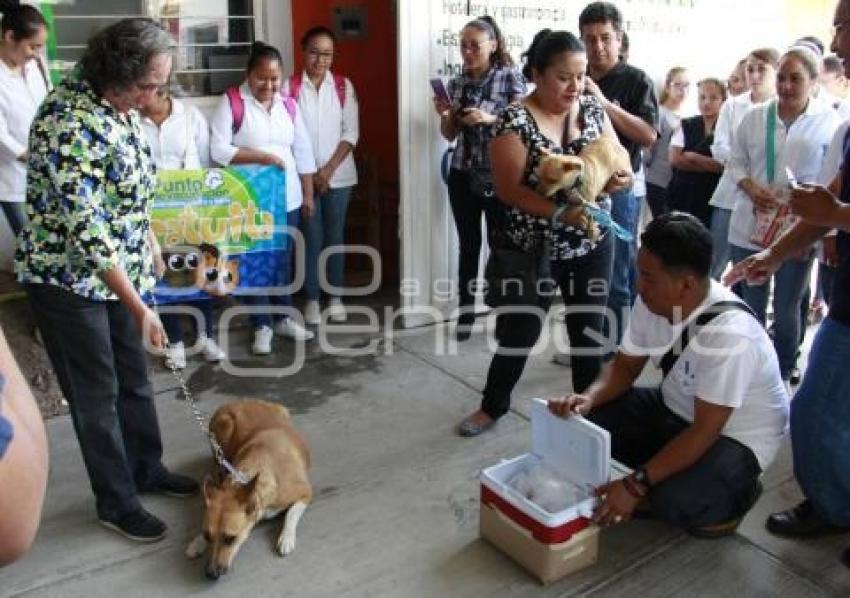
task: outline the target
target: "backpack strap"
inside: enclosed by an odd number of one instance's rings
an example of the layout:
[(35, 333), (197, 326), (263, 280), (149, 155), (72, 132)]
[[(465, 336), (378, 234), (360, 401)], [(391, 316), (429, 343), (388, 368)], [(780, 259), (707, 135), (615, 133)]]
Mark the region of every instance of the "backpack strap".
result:
[(345, 77), (339, 74), (333, 74), (334, 85), (341, 107), (344, 108), (346, 100), (346, 81)]
[(296, 121), (297, 107), (297, 103), (292, 97), (288, 96), (282, 95), (283, 104), (294, 126)]
[(752, 317), (757, 319), (750, 307), (741, 301), (731, 300), (714, 303), (710, 306), (693, 321), (683, 328), (680, 338), (661, 359), (660, 366), (663, 376), (662, 382), (668, 375), (675, 365), (681, 355), (686, 349), (690, 341), (694, 337), (708, 324), (721, 314), (737, 311), (743, 311), (749, 313)]
[(244, 101), (239, 90), (238, 86), (232, 86), (227, 88), (225, 94), (229, 102), (232, 116), (232, 133), (235, 135), (241, 127), (244, 117)]

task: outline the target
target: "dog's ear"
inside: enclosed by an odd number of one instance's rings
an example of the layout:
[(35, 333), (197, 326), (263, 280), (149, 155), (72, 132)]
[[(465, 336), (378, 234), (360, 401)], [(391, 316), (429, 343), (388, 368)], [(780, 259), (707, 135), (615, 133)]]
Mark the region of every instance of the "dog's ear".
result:
[(566, 173), (576, 170), (583, 170), (583, 163), (580, 159), (576, 158), (574, 159), (564, 159), (561, 163), (562, 170)]
[(208, 507), (211, 501), (214, 490), (218, 488), (220, 480), (212, 474), (207, 473), (204, 478), (202, 484), (203, 497), (205, 505)]
[(259, 502), (256, 496), (256, 489), (259, 476), (258, 472), (245, 484), (239, 487), (239, 502), (245, 505), (246, 513), (249, 516), (254, 516), (259, 506)]

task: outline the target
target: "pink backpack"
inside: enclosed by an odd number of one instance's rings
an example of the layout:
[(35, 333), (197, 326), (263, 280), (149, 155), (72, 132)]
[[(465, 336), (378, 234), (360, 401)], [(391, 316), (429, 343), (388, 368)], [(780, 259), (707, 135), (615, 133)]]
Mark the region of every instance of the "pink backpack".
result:
[[(232, 115), (232, 132), (234, 135), (240, 130), (244, 117), (244, 102), (238, 86), (232, 86), (227, 88), (225, 94), (229, 102)], [(281, 89), (281, 96), (286, 110), (294, 125), (297, 111), (297, 102), (291, 97), (283, 94)]]

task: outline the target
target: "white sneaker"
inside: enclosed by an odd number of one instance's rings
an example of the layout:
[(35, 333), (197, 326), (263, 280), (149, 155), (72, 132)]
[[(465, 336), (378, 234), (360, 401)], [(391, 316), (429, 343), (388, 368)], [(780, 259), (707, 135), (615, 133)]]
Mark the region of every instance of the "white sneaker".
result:
[(226, 358), (226, 353), (217, 344), (215, 340), (205, 335), (201, 335), (198, 340), (201, 345), (203, 355), (206, 361), (212, 363), (216, 363)]
[(293, 340), (304, 340), (304, 341), (313, 339), (315, 335), (313, 332), (308, 330), (291, 318), (287, 317), (280, 321), (275, 326), (275, 333)]
[(271, 353), (271, 343), (273, 336), (273, 330), (268, 326), (264, 325), (254, 331), (254, 341), (252, 347), (252, 352), (256, 355), (267, 355)]
[(310, 325), (319, 325), (321, 322), (321, 309), (318, 301), (312, 300), (308, 300), (305, 306), (304, 315), (305, 322)]
[(181, 342), (173, 343), (166, 349), (165, 356), (165, 364), (167, 368), (180, 370), (185, 369), (187, 364), (186, 360), (184, 344), (181, 340)]
[(347, 314), (345, 306), (339, 298), (331, 298), (328, 307), (329, 319), (334, 322), (344, 322), (347, 318)]

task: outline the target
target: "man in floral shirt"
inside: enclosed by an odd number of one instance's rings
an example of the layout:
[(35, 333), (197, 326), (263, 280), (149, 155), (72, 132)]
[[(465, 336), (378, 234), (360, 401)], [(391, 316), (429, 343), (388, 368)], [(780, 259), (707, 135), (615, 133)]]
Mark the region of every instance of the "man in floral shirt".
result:
[(162, 446), (141, 330), (154, 347), (163, 347), (165, 338), (158, 317), (140, 298), (154, 286), (151, 250), (159, 251), (150, 233), (149, 209), (155, 180), (153, 162), (135, 110), (167, 82), (171, 66), (169, 35), (147, 19), (125, 19), (95, 34), (75, 71), (50, 93), (38, 111), (30, 135), (27, 193), (28, 226), (22, 233), (16, 255), (17, 278), (25, 285), (36, 319), (70, 409), (102, 524), (137, 541), (157, 541), (165, 535), (166, 525), (142, 507), (137, 493), (148, 491), (187, 496), (198, 491), (195, 480), (171, 473), (161, 464)]

